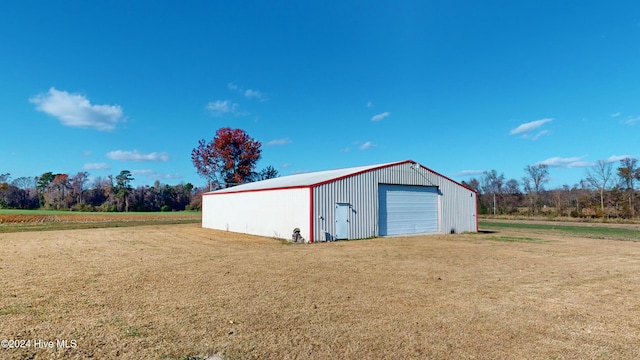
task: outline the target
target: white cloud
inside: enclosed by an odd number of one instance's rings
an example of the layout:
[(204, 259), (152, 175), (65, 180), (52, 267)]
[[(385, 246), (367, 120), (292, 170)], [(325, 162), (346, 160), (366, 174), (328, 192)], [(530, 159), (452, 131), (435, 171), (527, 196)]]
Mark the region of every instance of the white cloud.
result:
[(293, 142), (292, 141), (292, 140), (288, 138), (283, 138), (281, 139), (276, 139), (269, 141), (266, 145), (270, 146), (277, 145), (285, 145)]
[[(524, 123), (515, 128), (510, 131), (510, 134), (514, 135), (517, 134), (525, 134), (530, 132), (540, 127), (546, 123), (550, 122), (554, 120), (553, 118), (546, 118), (534, 121), (533, 121), (526, 123)], [(535, 136), (534, 140), (538, 138), (536, 137)]]
[(367, 108), (370, 108), (374, 106), (372, 102), (370, 101), (368, 101), (366, 105)]
[(280, 166), (284, 169), (289, 168), (293, 165), (289, 163), (285, 163)]
[(454, 176), (469, 176), (482, 175), (484, 172), (484, 170), (463, 170), (459, 172)]
[(584, 156), (580, 157), (569, 157), (565, 158), (559, 157), (552, 157), (542, 161), (538, 162), (537, 165), (546, 165), (550, 167), (566, 168), (570, 168), (585, 167), (593, 166), (595, 164), (592, 162), (587, 162), (582, 160)]
[(361, 150), (365, 150), (370, 148), (375, 147), (375, 146), (376, 145), (369, 141), (368, 141), (359, 146), (360, 151)]
[(255, 99), (264, 102), (268, 100), (267, 96), (263, 93), (257, 90), (248, 89), (246, 90), (245, 90), (243, 94), (245, 98), (250, 99)]
[(58, 119), (63, 125), (82, 128), (93, 128), (102, 131), (114, 130), (117, 124), (124, 121), (123, 111), (119, 105), (92, 105), (88, 99), (83, 95), (77, 94), (71, 94), (65, 91), (59, 91), (52, 87), (46, 94), (40, 94), (28, 99), (31, 103), (36, 104), (36, 110), (46, 113)]
[(623, 124), (629, 125), (633, 125), (638, 122), (640, 122), (640, 116), (635, 116), (637, 117), (630, 117), (625, 120), (622, 121)]
[(613, 155), (604, 161), (609, 162), (617, 162), (626, 158), (633, 158), (633, 156), (629, 155)]
[(142, 170), (133, 170), (130, 172), (134, 175), (136, 175), (147, 176), (152, 175), (156, 173), (154, 170), (146, 169)]
[(228, 100), (217, 100), (208, 103), (205, 107), (207, 110), (211, 111), (214, 116), (221, 116), (229, 113), (233, 114), (237, 113), (238, 104), (232, 102)]
[(615, 118), (620, 116), (621, 114), (621, 112), (617, 112), (612, 114), (611, 113), (611, 117)]
[(82, 156), (87, 157), (92, 155), (92, 152), (88, 150), (86, 150), (82, 152)]
[(341, 149), (340, 148), (340, 152), (344, 152), (346, 153), (350, 152), (351, 148), (350, 150), (350, 147), (346, 147)]
[(169, 154), (162, 152), (163, 153), (154, 152), (145, 154), (141, 153), (137, 150), (130, 151), (117, 150), (107, 153), (106, 155), (109, 159), (123, 161), (132, 161), (137, 162), (148, 161), (152, 161), (167, 162), (169, 159)]
[(106, 163), (88, 163), (83, 165), (83, 169), (86, 170), (106, 170), (110, 169), (109, 165)]
[[(536, 140), (543, 135), (548, 134), (551, 132), (548, 130), (543, 130), (539, 132), (538, 133), (531, 137), (530, 138), (535, 141)], [(526, 134), (524, 137), (528, 137)]]
[(391, 114), (388, 112), (384, 112), (373, 116), (371, 119), (371, 121), (380, 121), (388, 117)]
[(142, 176), (158, 180), (161, 179), (178, 179), (182, 178), (182, 176), (178, 174), (165, 174), (159, 173), (154, 170), (148, 169), (142, 169), (138, 170), (131, 170), (132, 175)]
[[(552, 157), (537, 163), (538, 165), (542, 164), (546, 165), (550, 167), (565, 168), (569, 168), (592, 167), (597, 163), (592, 161), (591, 162), (583, 160), (585, 156), (580, 157), (569, 157), (565, 158), (559, 157)], [(613, 155), (603, 161), (608, 162), (617, 162), (623, 159), (628, 158), (634, 157), (630, 155)]]
[(258, 100), (261, 102), (265, 102), (269, 100), (266, 94), (258, 90), (250, 89), (244, 89), (243, 87), (236, 84), (230, 81), (227, 86), (229, 90), (231, 90), (240, 94), (244, 97), (251, 100)]

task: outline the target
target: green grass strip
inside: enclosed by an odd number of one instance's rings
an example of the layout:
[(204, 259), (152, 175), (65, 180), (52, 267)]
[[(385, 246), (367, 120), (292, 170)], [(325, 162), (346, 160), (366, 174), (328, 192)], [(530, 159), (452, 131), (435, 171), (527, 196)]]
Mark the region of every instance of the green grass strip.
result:
[(570, 236), (605, 239), (615, 239), (636, 241), (640, 241), (640, 231), (635, 229), (594, 226), (581, 226), (554, 224), (541, 224), (509, 222), (479, 222), (480, 228), (484, 230), (501, 229), (531, 230), (535, 231), (554, 232)]
[(552, 241), (535, 238), (529, 237), (502, 236), (492, 236), (487, 238), (490, 240), (504, 242), (518, 242), (539, 243), (547, 243)]

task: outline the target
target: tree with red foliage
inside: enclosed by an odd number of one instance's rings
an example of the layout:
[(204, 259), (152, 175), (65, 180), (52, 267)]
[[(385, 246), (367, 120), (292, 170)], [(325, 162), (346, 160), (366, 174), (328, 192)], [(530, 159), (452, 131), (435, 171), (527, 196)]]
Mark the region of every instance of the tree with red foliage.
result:
[(198, 174), (206, 178), (209, 184), (210, 191), (214, 186), (217, 188), (223, 188), (238, 185), (250, 181), (255, 174), (254, 169), (258, 160), (261, 158), (261, 143), (252, 138), (243, 129), (233, 129), (226, 127), (217, 130), (214, 139), (208, 143), (203, 139), (198, 142), (198, 146), (192, 150), (191, 158)]

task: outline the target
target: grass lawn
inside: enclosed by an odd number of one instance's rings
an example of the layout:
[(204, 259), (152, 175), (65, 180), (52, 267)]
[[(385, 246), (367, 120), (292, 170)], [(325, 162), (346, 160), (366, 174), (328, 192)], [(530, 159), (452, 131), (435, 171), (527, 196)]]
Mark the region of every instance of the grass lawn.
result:
[(637, 225), (630, 225), (625, 227), (615, 226), (616, 227), (602, 225), (597, 223), (593, 224), (583, 224), (579, 225), (558, 223), (558, 224), (528, 222), (524, 223), (513, 221), (504, 222), (494, 221), (488, 222), (480, 221), (479, 226), (481, 230), (510, 230), (528, 233), (542, 233), (575, 236), (597, 239), (623, 240), (632, 241), (640, 241), (640, 227)]

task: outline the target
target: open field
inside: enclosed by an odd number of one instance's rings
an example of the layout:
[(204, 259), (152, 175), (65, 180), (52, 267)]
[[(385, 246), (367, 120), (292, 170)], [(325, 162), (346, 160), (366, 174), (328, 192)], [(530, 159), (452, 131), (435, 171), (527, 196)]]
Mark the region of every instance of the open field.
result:
[(119, 213), (97, 212), (80, 212), (45, 210), (14, 210), (0, 209), (0, 233), (26, 231), (60, 230), (69, 229), (113, 227), (135, 226), (153, 224), (160, 225), (164, 224), (197, 223), (201, 222), (201, 212), (145, 212)]
[(553, 235), (576, 236), (595, 239), (612, 240), (640, 241), (640, 224), (593, 223), (569, 223), (542, 221), (515, 221), (493, 220), (481, 220), (479, 223), (480, 229), (492, 231), (509, 232), (517, 232), (525, 234), (540, 234)]
[[(0, 233), (0, 339), (31, 340), (31, 348), (0, 350), (0, 358), (195, 359), (218, 354), (221, 359), (363, 358), (368, 359), (640, 359), (640, 244), (633, 241), (602, 240), (560, 231), (491, 227), (492, 233), (403, 237), (290, 246), (277, 240), (202, 229), (196, 224), (173, 225), (8, 233)], [(75, 340), (76, 348), (62, 349), (35, 348), (33, 340)]]

